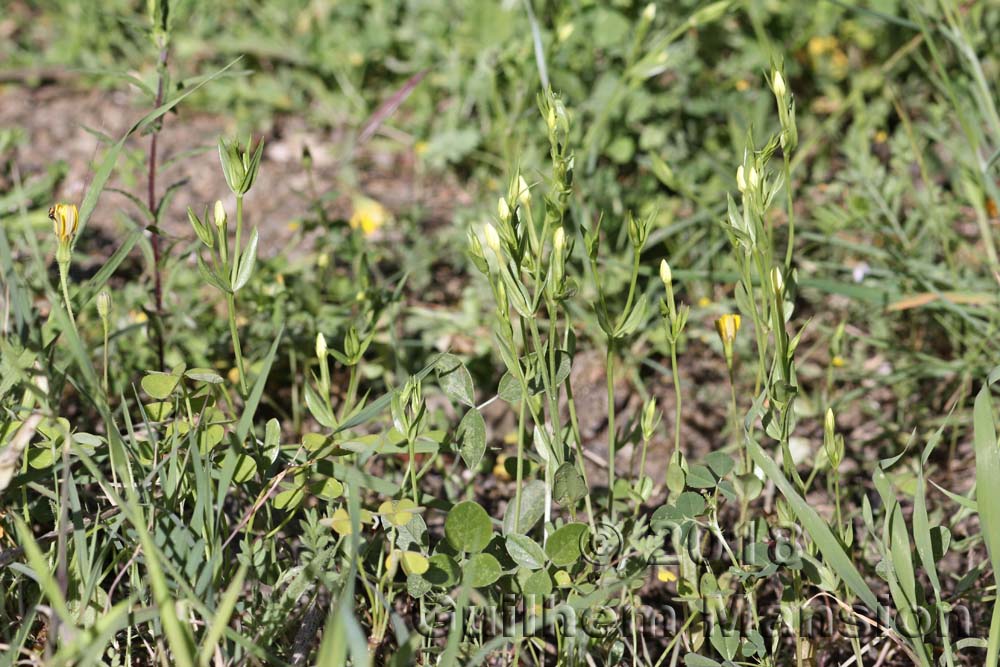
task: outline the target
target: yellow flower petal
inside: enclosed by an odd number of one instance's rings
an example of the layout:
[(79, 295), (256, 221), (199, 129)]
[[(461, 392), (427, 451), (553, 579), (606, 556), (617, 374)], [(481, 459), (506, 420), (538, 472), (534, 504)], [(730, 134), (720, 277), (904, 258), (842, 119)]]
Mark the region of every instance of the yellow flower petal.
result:
[(382, 204), (372, 199), (365, 197), (356, 197), (353, 203), (353, 212), (349, 220), (349, 224), (352, 229), (360, 229), (365, 236), (370, 236), (380, 229), (392, 217)]
[(661, 582), (665, 583), (669, 583), (673, 582), (677, 580), (676, 574), (672, 571), (666, 568), (657, 568), (657, 579)]

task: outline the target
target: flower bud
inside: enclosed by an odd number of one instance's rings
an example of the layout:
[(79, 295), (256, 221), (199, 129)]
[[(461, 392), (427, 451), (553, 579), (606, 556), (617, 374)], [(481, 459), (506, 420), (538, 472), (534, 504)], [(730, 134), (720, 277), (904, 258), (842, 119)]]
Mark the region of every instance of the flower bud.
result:
[(747, 185), (751, 190), (756, 190), (759, 184), (759, 176), (758, 172), (755, 167), (751, 166), (747, 180)]
[(722, 344), (727, 367), (731, 370), (733, 362), (733, 345), (741, 323), (741, 317), (737, 314), (725, 314), (716, 320), (716, 329)]
[(736, 174), (736, 178), (738, 189), (741, 193), (745, 192), (746, 188), (746, 182), (744, 174), (744, 167), (741, 163), (738, 167)]
[(322, 361), (325, 360), (328, 352), (327, 342), (323, 333), (318, 333), (316, 337), (316, 342), (315, 346), (317, 358)]
[(783, 77), (780, 71), (774, 70), (772, 78), (772, 89), (776, 97), (780, 99), (784, 97), (786, 93), (786, 85)]
[(643, 410), (641, 421), (642, 438), (647, 441), (651, 439), (660, 420), (655, 398), (650, 398), (646, 403)]
[(491, 223), (486, 223), (484, 227), (484, 235), (486, 244), (499, 258), (501, 254), (501, 241), (498, 233), (495, 227)]
[(553, 234), (553, 245), (554, 251), (561, 254), (565, 247), (565, 232), (563, 226), (558, 226)]
[(110, 293), (106, 290), (102, 290), (98, 295), (96, 299), (96, 303), (98, 314), (102, 321), (107, 322), (110, 314), (112, 303), (112, 299)]
[(647, 22), (652, 22), (656, 15), (656, 4), (652, 3), (647, 4), (642, 13), (642, 19)]
[(531, 194), (528, 185), (522, 176), (518, 175), (518, 191), (517, 198), (519, 203), (526, 208), (531, 206)]
[(770, 278), (775, 294), (781, 297), (784, 291), (784, 283), (781, 271), (779, 267), (772, 267)]
[(498, 217), (501, 221), (506, 222), (510, 220), (511, 214), (511, 210), (505, 197), (499, 197), (497, 207)]
[(224, 228), (227, 222), (227, 215), (224, 207), (221, 201), (217, 200), (214, 206), (214, 221), (216, 226), (221, 229)]
[(662, 259), (660, 263), (659, 269), (659, 273), (661, 280), (665, 286), (670, 286), (672, 283), (672, 272), (670, 267), (666, 260)]

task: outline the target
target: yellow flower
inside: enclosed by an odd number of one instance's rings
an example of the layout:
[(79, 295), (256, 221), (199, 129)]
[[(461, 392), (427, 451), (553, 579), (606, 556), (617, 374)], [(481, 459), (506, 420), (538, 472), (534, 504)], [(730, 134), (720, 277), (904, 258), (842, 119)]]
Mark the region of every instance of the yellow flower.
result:
[(405, 498), (400, 500), (388, 500), (383, 502), (379, 508), (379, 513), (385, 521), (397, 527), (402, 527), (408, 524), (413, 517), (417, 506), (412, 499)]
[(704, 296), (698, 299), (697, 305), (702, 308), (706, 308), (712, 304), (712, 300)]
[(49, 209), (49, 218), (53, 220), (55, 233), (60, 243), (66, 243), (71, 242), (77, 233), (78, 225), (78, 210), (76, 205), (72, 204), (56, 204)]
[(672, 571), (663, 567), (657, 568), (657, 579), (661, 582), (665, 583), (669, 583), (673, 582), (677, 580), (676, 574)]
[(347, 511), (342, 508), (338, 508), (332, 515), (330, 523), (334, 531), (343, 536), (348, 536), (352, 534), (353, 530), (351, 520)]
[(724, 346), (728, 345), (731, 346), (734, 341), (741, 324), (741, 316), (737, 314), (725, 314), (717, 319), (715, 325), (719, 336)]
[(505, 455), (501, 455), (496, 458), (496, 463), (492, 471), (494, 476), (503, 481), (508, 481), (512, 478), (507, 470), (505, 464), (508, 457)]
[(353, 203), (353, 212), (349, 220), (350, 228), (355, 229), (360, 229), (365, 236), (370, 236), (380, 229), (390, 218), (389, 212), (378, 202), (372, 199), (358, 196)]
[(725, 314), (718, 318), (715, 323), (718, 334), (722, 343), (727, 366), (732, 372), (733, 364), (733, 344), (741, 323), (741, 317), (737, 314)]
[(838, 41), (836, 37), (829, 35), (825, 36), (816, 36), (810, 39), (807, 46), (807, 49), (811, 57), (816, 58), (828, 52), (832, 51), (838, 47)]
[(845, 367), (846, 363), (842, 356), (837, 355), (832, 358), (831, 363), (832, 367), (838, 368)]

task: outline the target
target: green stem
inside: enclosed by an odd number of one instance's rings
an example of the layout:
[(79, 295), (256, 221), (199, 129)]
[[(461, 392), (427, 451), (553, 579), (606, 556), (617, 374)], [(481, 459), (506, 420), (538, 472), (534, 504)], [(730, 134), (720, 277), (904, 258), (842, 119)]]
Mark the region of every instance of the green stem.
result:
[(77, 330), (75, 322), (75, 318), (68, 289), (68, 274), (69, 264), (65, 262), (60, 262), (59, 265), (60, 280), (61, 288), (65, 306), (71, 325), (75, 331)]
[(614, 339), (609, 337), (607, 343), (606, 370), (608, 410), (608, 474), (609, 508), (611, 520), (613, 523), (615, 519), (614, 499), (616, 444), (615, 419), (613, 354), (614, 346)]
[(521, 498), (523, 470), (525, 424), (526, 418), (525, 411), (527, 397), (523, 393), (519, 405), (516, 463), (515, 507), (515, 517), (514, 524), (515, 532), (519, 532), (519, 522), (521, 510)]
[(233, 254), (233, 258), (231, 266), (231, 282), (235, 284), (237, 272), (239, 268), (241, 251), (241, 240), (243, 221), (243, 195), (236, 195), (236, 227)]
[(794, 237), (794, 224), (793, 195), (791, 175), (790, 155), (786, 152), (784, 156), (784, 170), (785, 188), (787, 195), (788, 236), (785, 257), (785, 267), (790, 270), (793, 253)]
[(109, 331), (106, 319), (103, 323), (103, 387), (106, 397), (109, 393)]
[(670, 344), (671, 352), (672, 376), (675, 395), (675, 413), (674, 436), (674, 452), (680, 451), (681, 422), (682, 408), (682, 401), (679, 372), (677, 358), (677, 348), (676, 341), (672, 340)]
[(417, 480), (417, 468), (415, 456), (415, 440), (409, 437), (407, 443), (409, 458), (409, 468), (410, 474), (412, 495), (414, 503), (418, 505), (420, 504)]
[(244, 364), (237, 325), (236, 320), (236, 312), (235, 295), (232, 293), (227, 293), (227, 309), (230, 331), (233, 343), (234, 354), (236, 358), (241, 391), (244, 399), (248, 394)]

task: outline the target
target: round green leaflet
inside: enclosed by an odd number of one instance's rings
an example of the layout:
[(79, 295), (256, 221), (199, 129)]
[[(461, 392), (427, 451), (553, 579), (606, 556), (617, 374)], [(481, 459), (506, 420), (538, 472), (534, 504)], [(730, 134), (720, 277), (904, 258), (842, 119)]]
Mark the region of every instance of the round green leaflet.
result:
[(488, 514), (479, 504), (473, 501), (464, 501), (454, 506), (448, 514), (445, 524), (445, 532), (448, 542), (456, 549), (474, 553), (482, 551), (488, 544), (492, 535), (492, 525)]
[(473, 556), (466, 562), (463, 568), (463, 577), (465, 582), (474, 587), (479, 588), (488, 586), (496, 581), (502, 574), (501, 566), (495, 557), (489, 554), (481, 553)]
[(545, 551), (552, 563), (559, 567), (572, 565), (582, 556), (582, 541), (588, 537), (588, 529), (586, 524), (577, 522), (564, 525), (553, 533), (546, 544)]

